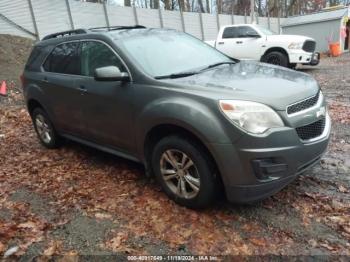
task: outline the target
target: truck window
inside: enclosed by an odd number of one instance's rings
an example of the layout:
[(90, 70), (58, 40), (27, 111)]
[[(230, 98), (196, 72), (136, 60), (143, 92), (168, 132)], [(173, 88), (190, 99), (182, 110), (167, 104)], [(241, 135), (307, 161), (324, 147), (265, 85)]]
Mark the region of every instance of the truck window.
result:
[(226, 29), (225, 27), (222, 38), (224, 39), (233, 38), (238, 38), (239, 36), (239, 31), (238, 27), (227, 27)]

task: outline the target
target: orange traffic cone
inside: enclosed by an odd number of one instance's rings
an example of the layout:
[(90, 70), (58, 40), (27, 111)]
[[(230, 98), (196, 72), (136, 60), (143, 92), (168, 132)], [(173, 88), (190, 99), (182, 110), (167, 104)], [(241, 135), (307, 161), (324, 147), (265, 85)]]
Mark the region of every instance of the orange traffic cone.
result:
[(2, 81), (0, 88), (0, 95), (5, 96), (7, 95), (7, 88), (6, 81)]

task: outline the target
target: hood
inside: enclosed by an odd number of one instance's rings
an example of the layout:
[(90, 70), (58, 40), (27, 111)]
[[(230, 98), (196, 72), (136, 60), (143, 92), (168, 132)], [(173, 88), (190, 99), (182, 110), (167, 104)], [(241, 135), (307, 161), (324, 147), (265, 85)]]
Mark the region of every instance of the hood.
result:
[(222, 65), (202, 73), (182, 78), (163, 80), (189, 90), (195, 90), (195, 93), (202, 92), (202, 94), (214, 99), (238, 99), (258, 102), (269, 105), (276, 110), (285, 110), (286, 106), (314, 95), (318, 92), (319, 88), (317, 82), (309, 75), (285, 68), (268, 64), (250, 61), (242, 61), (238, 63), (230, 65)]
[(282, 42), (280, 41), (287, 42), (304, 42), (306, 40), (313, 40), (313, 41), (315, 40), (309, 37), (298, 35), (269, 35), (267, 36), (266, 36), (268, 41), (276, 41)]

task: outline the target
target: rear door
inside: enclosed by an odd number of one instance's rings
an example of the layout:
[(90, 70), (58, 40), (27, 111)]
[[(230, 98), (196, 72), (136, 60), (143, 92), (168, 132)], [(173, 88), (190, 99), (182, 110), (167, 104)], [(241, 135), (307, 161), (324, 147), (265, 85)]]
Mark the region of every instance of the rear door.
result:
[(54, 116), (54, 122), (57, 128), (65, 133), (82, 136), (84, 135), (84, 127), (82, 122), (81, 99), (81, 93), (76, 86), (76, 81), (80, 73), (80, 63), (78, 51), (79, 47), (79, 41), (58, 44), (44, 62), (43, 67), (44, 72), (42, 74), (41, 84), (44, 88), (45, 95), (48, 99), (49, 105)]
[(131, 151), (134, 145), (134, 133), (131, 129), (131, 124), (133, 116), (133, 87), (132, 82), (112, 81), (95, 81), (94, 74), (96, 68), (108, 66), (115, 66), (119, 68), (121, 72), (125, 72), (129, 73), (125, 65), (115, 51), (108, 45), (101, 41), (95, 40), (85, 40), (81, 42), (81, 76), (76, 82), (77, 87), (85, 91), (80, 98), (80, 102), (84, 115), (84, 121), (87, 127), (88, 135), (90, 140), (99, 144), (115, 148), (119, 150), (127, 152)]

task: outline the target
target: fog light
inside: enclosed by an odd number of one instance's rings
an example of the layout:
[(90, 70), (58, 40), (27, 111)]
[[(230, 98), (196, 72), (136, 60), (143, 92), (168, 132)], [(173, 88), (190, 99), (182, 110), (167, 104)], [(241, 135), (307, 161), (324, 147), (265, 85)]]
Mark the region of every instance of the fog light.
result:
[(260, 159), (252, 160), (252, 164), (256, 177), (260, 180), (267, 180), (274, 179), (281, 176), (288, 169), (288, 165), (287, 164), (272, 158), (266, 158), (264, 159)]

